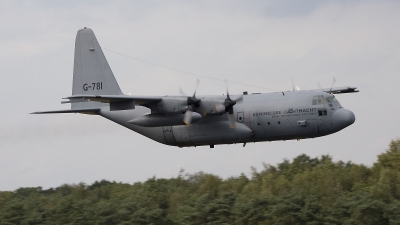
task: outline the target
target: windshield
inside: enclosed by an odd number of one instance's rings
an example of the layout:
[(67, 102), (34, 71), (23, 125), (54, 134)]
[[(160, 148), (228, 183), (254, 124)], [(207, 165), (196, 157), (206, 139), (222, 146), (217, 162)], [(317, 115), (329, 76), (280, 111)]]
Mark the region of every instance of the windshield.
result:
[(330, 106), (329, 107), (333, 108), (334, 107), (341, 107), (341, 106), (337, 99), (332, 95), (328, 96), (318, 95), (314, 95), (312, 99), (312, 105), (322, 105), (326, 104)]
[(335, 96), (328, 96), (330, 97), (326, 97), (326, 100), (329, 102), (337, 102), (337, 98), (336, 100)]

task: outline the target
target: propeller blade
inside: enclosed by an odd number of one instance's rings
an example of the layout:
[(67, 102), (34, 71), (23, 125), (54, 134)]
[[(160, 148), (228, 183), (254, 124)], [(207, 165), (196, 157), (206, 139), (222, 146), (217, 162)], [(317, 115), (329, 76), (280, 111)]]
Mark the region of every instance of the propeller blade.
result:
[(186, 93), (181, 89), (183, 88), (179, 88), (179, 93), (183, 96), (187, 96)]
[(197, 89), (199, 85), (200, 81), (197, 77), (196, 82), (195, 90), (193, 96), (194, 97), (195, 97), (197, 90)]
[(229, 124), (230, 124), (230, 128), (235, 128), (236, 126), (236, 124), (235, 119), (233, 114), (228, 114)]
[(202, 104), (199, 104), (198, 108), (195, 110), (199, 113), (200, 113), (202, 117), (205, 117), (206, 116), (208, 112), (206, 107)]
[(293, 78), (291, 79), (292, 87), (292, 91), (296, 91), (294, 83)]
[(192, 112), (191, 110), (187, 110), (185, 113), (183, 121), (186, 125), (190, 125), (192, 120)]
[(228, 87), (228, 81), (229, 80), (225, 79), (225, 84), (227, 96), (227, 99), (230, 99)]
[(335, 76), (334, 78), (333, 76), (333, 81), (329, 92), (331, 95), (332, 91), (333, 86), (334, 87), (336, 80)]
[(241, 102), (243, 99), (243, 95), (238, 96), (236, 99), (232, 100), (236, 102)]
[(229, 114), (233, 114), (233, 106), (232, 106), (228, 108), (228, 112)]
[(299, 87), (294, 84), (293, 78), (291, 79), (292, 85), (292, 90), (294, 91), (298, 91), (301, 89)]
[(319, 81), (318, 80), (317, 85), (320, 89), (324, 89), (323, 88)]
[(227, 108), (222, 104), (216, 104), (215, 107), (216, 112), (220, 113), (225, 112), (225, 108)]

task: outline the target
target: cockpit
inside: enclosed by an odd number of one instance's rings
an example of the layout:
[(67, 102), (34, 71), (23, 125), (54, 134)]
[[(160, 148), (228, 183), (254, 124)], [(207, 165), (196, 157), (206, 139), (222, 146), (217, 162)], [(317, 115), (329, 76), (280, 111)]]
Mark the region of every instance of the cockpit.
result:
[(327, 114), (327, 109), (328, 107), (332, 109), (333, 110), (340, 108), (342, 108), (340, 104), (337, 100), (334, 95), (325, 96), (323, 95), (314, 95), (312, 99), (312, 105), (318, 107), (318, 115), (321, 116), (326, 116)]
[(332, 105), (336, 103), (339, 104), (339, 103), (335, 97), (334, 95), (326, 96), (326, 97), (322, 95), (314, 95), (312, 99), (312, 105), (322, 105), (326, 103), (327, 104), (331, 107), (335, 107)]

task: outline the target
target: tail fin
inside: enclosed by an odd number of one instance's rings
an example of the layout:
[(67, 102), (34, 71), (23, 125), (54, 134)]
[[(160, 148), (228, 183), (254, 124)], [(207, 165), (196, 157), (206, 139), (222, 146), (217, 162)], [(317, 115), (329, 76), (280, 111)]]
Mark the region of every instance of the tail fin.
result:
[[(73, 79), (72, 95), (123, 95), (100, 46), (96, 38), (92, 29), (86, 27), (77, 32), (75, 47), (75, 49)], [(71, 103), (71, 109), (82, 108), (86, 108), (101, 107), (105, 103), (95, 102), (81, 102), (77, 103)]]

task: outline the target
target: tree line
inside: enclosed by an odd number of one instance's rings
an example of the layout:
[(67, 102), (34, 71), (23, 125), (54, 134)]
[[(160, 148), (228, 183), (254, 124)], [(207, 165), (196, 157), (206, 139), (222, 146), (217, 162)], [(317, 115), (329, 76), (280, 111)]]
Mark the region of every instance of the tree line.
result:
[(334, 161), (328, 154), (315, 158), (302, 154), (290, 161), (286, 160), (274, 166), (265, 164), (260, 172), (253, 168), (250, 176), (241, 175), (223, 179), (216, 175), (201, 172), (190, 174), (181, 171), (177, 177), (166, 179), (153, 177), (144, 182), (139, 182), (132, 184), (103, 180), (87, 185), (83, 183), (75, 184), (65, 184), (55, 188), (45, 189), (38, 187), (20, 188), (14, 191), (0, 191), (0, 225), (19, 224), (33, 225), (38, 224), (80, 224), (84, 225), (121, 224), (161, 224), (165, 225), (174, 224), (236, 224), (240, 225), (299, 224), (315, 225), (322, 224), (400, 224), (400, 139), (391, 141), (386, 152), (379, 155), (373, 166), (367, 166), (350, 162)]

